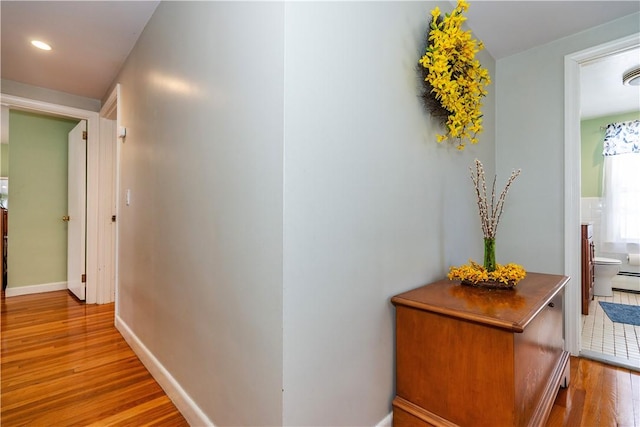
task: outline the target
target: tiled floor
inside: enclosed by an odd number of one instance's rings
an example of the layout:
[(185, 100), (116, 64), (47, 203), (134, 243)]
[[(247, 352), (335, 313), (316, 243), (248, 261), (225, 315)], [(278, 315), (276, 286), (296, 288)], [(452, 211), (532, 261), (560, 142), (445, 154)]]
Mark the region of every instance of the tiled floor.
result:
[(615, 291), (613, 297), (597, 297), (590, 303), (589, 316), (582, 316), (583, 323), (582, 336), (582, 350), (589, 350), (618, 358), (627, 359), (634, 365), (640, 365), (640, 326), (612, 322), (601, 307), (598, 301), (604, 301), (630, 305), (640, 305), (640, 294)]

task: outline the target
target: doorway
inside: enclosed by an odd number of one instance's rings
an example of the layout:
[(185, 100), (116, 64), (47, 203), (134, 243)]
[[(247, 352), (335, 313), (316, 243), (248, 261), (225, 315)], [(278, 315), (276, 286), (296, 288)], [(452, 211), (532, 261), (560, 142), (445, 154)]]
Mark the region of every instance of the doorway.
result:
[[(9, 128), (8, 161), (5, 165), (7, 181), (11, 183), (11, 190), (4, 202), (8, 208), (7, 249), (7, 296), (22, 292), (31, 293), (66, 289), (68, 281), (67, 268), (67, 232), (69, 225), (64, 219), (69, 214), (67, 208), (68, 194), (67, 190), (68, 156), (68, 134), (80, 122), (75, 119), (11, 109), (9, 113)], [(84, 259), (79, 252), (68, 259)], [(84, 219), (74, 214), (76, 222)], [(78, 231), (84, 233), (84, 229), (76, 227)], [(86, 161), (78, 159), (80, 165)]]
[(102, 163), (101, 150), (103, 143), (113, 144), (113, 141), (102, 141), (100, 134), (100, 115), (96, 112), (35, 100), (5, 94), (1, 94), (0, 100), (4, 106), (14, 109), (58, 116), (87, 121), (87, 221), (86, 280), (86, 303), (104, 303), (111, 302), (98, 297), (106, 285), (100, 273), (103, 268), (108, 265), (109, 260), (104, 253), (99, 253), (102, 242), (99, 237), (100, 224), (106, 222), (111, 223), (111, 218), (115, 213), (113, 207), (106, 204), (100, 204), (99, 200), (106, 190), (105, 178), (100, 174), (104, 171), (99, 167)]
[[(586, 66), (612, 56), (640, 47), (640, 33), (631, 36), (565, 56), (565, 220), (565, 273), (581, 283), (580, 231), (581, 217), (581, 113), (581, 74)], [(573, 355), (580, 355), (635, 369), (639, 367), (619, 359), (584, 349), (582, 331), (585, 321), (581, 313), (581, 286), (574, 286), (573, 291), (567, 295), (567, 305), (565, 314), (566, 334), (566, 347)]]

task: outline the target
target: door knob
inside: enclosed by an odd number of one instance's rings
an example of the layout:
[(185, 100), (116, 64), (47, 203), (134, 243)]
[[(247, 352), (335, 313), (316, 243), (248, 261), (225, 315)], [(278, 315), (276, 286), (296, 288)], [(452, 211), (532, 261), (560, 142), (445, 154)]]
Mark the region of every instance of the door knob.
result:
[(62, 217), (62, 219), (64, 222), (68, 222), (70, 219), (71, 218), (67, 215), (66, 215)]

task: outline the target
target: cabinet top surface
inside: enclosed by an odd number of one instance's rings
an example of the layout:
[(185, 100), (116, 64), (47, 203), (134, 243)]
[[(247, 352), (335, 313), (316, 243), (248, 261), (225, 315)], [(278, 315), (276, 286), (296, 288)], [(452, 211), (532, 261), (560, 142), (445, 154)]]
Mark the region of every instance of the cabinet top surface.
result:
[(526, 277), (512, 290), (498, 289), (487, 289), (460, 285), (460, 281), (441, 280), (398, 295), (392, 298), (392, 302), (396, 307), (404, 306), (430, 312), (438, 313), (506, 329), (516, 332), (522, 332), (526, 326), (550, 301), (565, 285), (570, 278), (564, 276), (528, 272)]

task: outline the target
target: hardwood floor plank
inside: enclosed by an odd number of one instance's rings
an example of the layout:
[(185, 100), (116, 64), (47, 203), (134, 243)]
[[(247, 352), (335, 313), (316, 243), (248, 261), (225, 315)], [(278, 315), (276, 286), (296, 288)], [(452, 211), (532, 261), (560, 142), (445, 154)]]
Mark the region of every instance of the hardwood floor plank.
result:
[[(120, 358), (125, 358), (134, 355), (125, 344), (114, 342), (113, 337), (109, 337), (109, 340), (99, 340), (95, 342), (83, 349), (71, 349), (64, 347), (53, 347), (44, 349), (51, 355), (46, 358), (39, 357), (43, 350), (39, 349), (35, 351), (27, 351), (22, 355), (15, 356), (11, 355), (7, 356), (3, 368), (3, 375), (8, 376), (4, 379), (11, 379), (15, 376), (20, 376), (26, 364), (32, 375), (34, 375), (41, 370), (48, 371), (52, 366), (56, 366), (59, 370), (70, 369), (78, 370), (83, 366), (90, 366), (100, 362), (93, 358), (102, 357), (100, 358), (120, 356)], [(78, 362), (70, 357), (75, 355), (89, 360)]]
[(580, 427), (582, 424), (582, 415), (586, 393), (584, 390), (580, 389), (569, 388), (560, 391), (556, 401), (561, 400), (563, 403), (555, 405), (552, 409), (550, 416), (547, 422), (547, 426)]
[(635, 424), (634, 417), (634, 413), (633, 400), (628, 398), (628, 396), (632, 396), (631, 377), (631, 373), (623, 369), (616, 369), (616, 376), (617, 380), (616, 385), (616, 401), (617, 421), (617, 425), (622, 426), (632, 426)]
[[(147, 379), (147, 374), (140, 371), (136, 365), (125, 369), (120, 369), (116, 372), (111, 372), (111, 369), (89, 372), (79, 375), (69, 375), (43, 383), (39, 382), (29, 386), (23, 387), (8, 393), (2, 393), (2, 400), (3, 412), (7, 412), (13, 409), (31, 406), (47, 406), (58, 401), (62, 404), (72, 404), (75, 399), (90, 395), (103, 393), (111, 388), (123, 388), (133, 383)], [(42, 396), (47, 396), (46, 400), (43, 401)], [(99, 374), (100, 378), (96, 378)]]
[(634, 421), (636, 427), (640, 426), (640, 373), (632, 372), (630, 377), (631, 381), (632, 399), (632, 403), (634, 410)]
[(640, 390), (640, 373), (623, 368), (607, 365), (603, 363), (586, 359), (571, 357), (571, 364), (570, 383), (568, 388), (559, 392), (546, 425), (548, 427), (640, 427), (640, 420), (638, 419)]
[(144, 414), (157, 411), (161, 413), (158, 409), (166, 402), (166, 395), (145, 403), (131, 410), (123, 411), (103, 419), (98, 422), (91, 424), (90, 427), (97, 427), (119, 425), (130, 420), (132, 416), (139, 414), (139, 413)]
[(601, 397), (601, 392), (603, 380), (603, 368), (602, 364), (598, 363), (591, 364), (587, 366), (583, 361), (580, 361), (580, 369), (578, 370), (582, 373), (581, 377), (584, 385), (584, 389), (586, 392), (583, 416), (583, 420), (588, 420), (594, 423), (594, 426), (600, 426), (600, 408), (602, 400)]
[(131, 425), (188, 426), (186, 421), (129, 347), (114, 326), (114, 304), (86, 305), (76, 300), (64, 290), (42, 294), (36, 294), (2, 299), (1, 329), (2, 333), (0, 398), (1, 402), (0, 419), (2, 426), (40, 426)]
[(618, 425), (616, 420), (617, 416), (617, 369), (611, 369), (603, 368), (602, 375), (602, 386), (599, 394), (600, 400), (599, 411), (600, 409), (599, 420), (600, 424), (605, 426), (609, 425), (614, 426)]
[[(49, 419), (56, 419), (65, 425), (85, 425), (90, 424), (92, 419), (99, 418), (98, 424), (105, 424), (104, 420), (123, 412), (128, 411), (132, 414), (134, 419), (141, 420), (142, 412), (138, 410), (148, 404), (147, 402), (162, 398), (164, 402), (173, 405), (161, 389), (152, 387), (149, 379), (136, 384), (102, 394), (99, 408), (92, 404), (91, 399), (84, 399), (80, 397), (76, 399), (76, 409), (70, 411), (68, 405), (59, 405), (43, 413), (45, 415), (33, 417), (30, 422), (37, 424), (45, 422)], [(175, 406), (171, 409), (175, 412)]]

